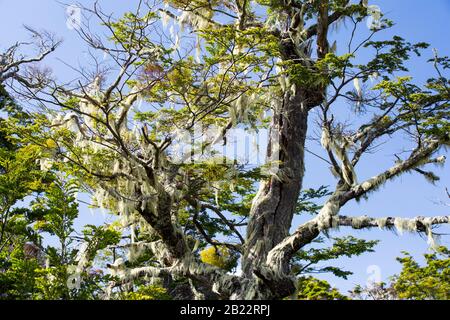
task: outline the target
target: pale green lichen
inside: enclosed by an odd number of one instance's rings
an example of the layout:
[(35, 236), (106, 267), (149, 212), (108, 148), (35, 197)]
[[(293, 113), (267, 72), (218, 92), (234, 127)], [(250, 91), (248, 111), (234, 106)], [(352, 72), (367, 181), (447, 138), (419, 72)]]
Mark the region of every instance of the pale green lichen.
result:
[(317, 225), (319, 230), (324, 230), (338, 226), (337, 225), (337, 215), (339, 211), (340, 207), (338, 203), (335, 201), (328, 201), (321, 209), (317, 218)]
[(322, 147), (326, 150), (330, 150), (331, 142), (330, 134), (328, 128), (325, 127), (327, 126), (324, 126), (322, 132), (321, 139), (321, 143)]
[(439, 238), (435, 235), (433, 234), (432, 230), (432, 226), (433, 218), (429, 217), (424, 219), (423, 219), (422, 223), (425, 227), (427, 236), (427, 242), (431, 248), (436, 249), (439, 247)]
[(366, 216), (362, 216), (360, 217), (356, 217), (352, 218), (352, 227), (356, 229), (360, 229), (368, 225), (370, 221), (370, 218)]
[(380, 229), (384, 229), (386, 227), (387, 221), (389, 219), (385, 218), (378, 218), (374, 220), (376, 221), (376, 223)]
[(406, 231), (409, 232), (413, 232), (417, 230), (417, 224), (415, 219), (409, 219), (399, 218), (395, 218), (394, 221), (394, 225), (400, 234), (402, 234)]

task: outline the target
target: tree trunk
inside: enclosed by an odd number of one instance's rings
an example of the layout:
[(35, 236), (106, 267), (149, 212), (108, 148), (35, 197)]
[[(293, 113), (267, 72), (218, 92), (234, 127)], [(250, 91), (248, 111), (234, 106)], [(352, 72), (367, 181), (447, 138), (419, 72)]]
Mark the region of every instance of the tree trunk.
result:
[[(286, 237), (288, 236), (296, 206), (302, 185), (304, 174), (304, 152), (306, 137), (309, 111), (323, 101), (324, 88), (304, 88), (288, 80), (282, 101), (274, 108), (267, 152), (268, 160), (279, 159), (278, 171), (270, 176), (267, 180), (261, 181), (259, 190), (253, 201), (248, 224), (246, 244), (242, 261), (243, 274), (248, 278), (257, 278), (265, 284), (272, 296), (262, 297), (269, 298), (287, 296), (295, 292), (295, 287), (289, 276), (289, 263), (282, 263), (283, 270), (279, 270), (274, 266), (270, 266), (267, 258), (270, 251)], [(297, 48), (291, 40), (286, 38), (281, 43), (282, 61), (303, 61), (305, 67), (313, 68), (306, 59), (299, 59)], [(305, 51), (303, 56), (309, 55)]]
[(274, 111), (268, 147), (268, 158), (272, 160), (278, 158), (278, 170), (266, 180), (261, 182), (260, 188), (253, 202), (247, 232), (246, 246), (243, 261), (243, 271), (246, 276), (251, 277), (260, 266), (265, 263), (268, 252), (272, 249), (288, 235), (297, 201), (301, 189), (304, 172), (304, 150), (307, 128), (308, 109), (304, 95), (300, 92), (294, 93), (289, 91), (285, 93), (283, 101)]

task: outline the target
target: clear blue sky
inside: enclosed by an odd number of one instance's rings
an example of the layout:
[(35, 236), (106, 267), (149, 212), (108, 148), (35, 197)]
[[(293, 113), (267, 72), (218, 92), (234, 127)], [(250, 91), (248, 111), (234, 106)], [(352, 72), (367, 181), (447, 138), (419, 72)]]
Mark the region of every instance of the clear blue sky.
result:
[[(65, 7), (53, 0), (0, 0), (0, 10), (2, 18), (0, 22), (0, 50), (17, 41), (27, 40), (27, 34), (23, 28), (24, 24), (40, 29), (44, 29), (55, 32), (58, 36), (64, 39), (64, 43), (46, 63), (52, 67), (56, 75), (62, 79), (70, 79), (74, 76), (72, 71), (54, 58), (58, 57), (73, 66), (87, 62), (83, 44), (78, 38), (75, 32), (66, 27)], [(369, 200), (358, 203), (349, 203), (340, 213), (348, 215), (393, 216), (410, 217), (421, 215), (448, 215), (449, 207), (437, 203), (441, 201), (447, 201), (444, 188), (449, 186), (450, 170), (448, 164), (445, 168), (433, 170), (441, 176), (441, 181), (434, 186), (426, 183), (422, 176), (406, 174), (388, 184), (376, 193), (372, 194)], [(394, 34), (400, 35), (411, 42), (424, 41), (430, 43), (432, 48), (437, 48), (442, 55), (450, 55), (450, 42), (447, 37), (450, 32), (450, 0), (444, 0), (383, 0), (369, 2), (380, 6), (383, 12), (397, 24), (394, 28), (382, 34), (386, 38)], [(425, 240), (416, 235), (408, 235), (398, 236), (391, 232), (378, 230), (364, 231), (353, 231), (344, 229), (332, 236), (353, 234), (361, 238), (382, 240), (375, 252), (351, 259), (341, 259), (334, 264), (344, 266), (355, 273), (346, 282), (331, 276), (322, 276), (344, 292), (357, 284), (364, 284), (369, 275), (366, 270), (372, 266), (378, 266), (383, 280), (400, 270), (400, 266), (395, 260), (404, 249), (418, 257), (429, 249)], [(366, 157), (358, 171), (360, 180), (371, 176), (392, 165), (393, 153), (402, 149), (404, 141), (394, 140), (389, 143), (377, 153)], [(305, 187), (317, 187), (321, 185), (335, 185), (327, 167), (311, 155), (307, 155)], [(431, 68), (424, 61), (432, 56), (431, 47), (421, 60), (414, 60), (411, 64), (412, 75), (419, 80), (423, 80), (430, 76)], [(100, 1), (105, 10), (113, 12), (118, 16), (123, 12), (133, 8), (136, 1)], [(89, 223), (100, 223), (104, 217), (98, 213), (91, 215), (88, 209), (82, 206), (83, 211), (77, 225)], [(438, 231), (450, 234), (450, 228), (446, 225)], [(443, 238), (442, 244), (450, 245), (450, 235)], [(320, 152), (318, 145), (310, 144), (309, 149)], [(89, 5), (94, 1), (81, 1), (82, 4)]]

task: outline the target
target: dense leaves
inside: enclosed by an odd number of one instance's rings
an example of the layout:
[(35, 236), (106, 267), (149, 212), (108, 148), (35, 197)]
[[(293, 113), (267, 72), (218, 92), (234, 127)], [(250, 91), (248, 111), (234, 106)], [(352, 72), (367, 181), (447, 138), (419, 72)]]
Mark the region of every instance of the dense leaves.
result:
[(425, 257), (426, 264), (422, 266), (409, 255), (398, 259), (402, 266), (402, 271), (395, 279), (394, 288), (397, 292), (400, 299), (411, 299), (422, 300), (426, 299), (437, 300), (446, 300), (450, 299), (450, 251), (442, 246), (439, 251), (434, 253), (426, 254)]
[(340, 293), (337, 289), (331, 287), (329, 283), (323, 280), (316, 279), (312, 277), (301, 277), (299, 280), (298, 287), (299, 285), (297, 299), (302, 300), (348, 300), (348, 298)]

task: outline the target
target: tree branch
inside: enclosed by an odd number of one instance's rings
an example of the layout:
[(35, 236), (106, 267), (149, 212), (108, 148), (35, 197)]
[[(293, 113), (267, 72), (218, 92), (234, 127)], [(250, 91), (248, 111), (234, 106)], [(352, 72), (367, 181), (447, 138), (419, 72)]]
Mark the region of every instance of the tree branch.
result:
[(428, 217), (418, 216), (414, 218), (384, 217), (386, 218), (374, 218), (366, 216), (354, 217), (342, 216), (338, 216), (338, 226), (344, 226), (351, 227), (355, 229), (372, 228), (374, 227), (385, 228), (395, 227), (403, 225), (404, 226), (409, 226), (410, 231), (426, 232), (428, 226), (444, 224), (450, 223), (450, 216), (440, 216)]

